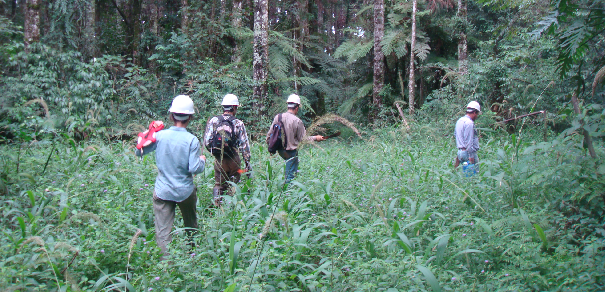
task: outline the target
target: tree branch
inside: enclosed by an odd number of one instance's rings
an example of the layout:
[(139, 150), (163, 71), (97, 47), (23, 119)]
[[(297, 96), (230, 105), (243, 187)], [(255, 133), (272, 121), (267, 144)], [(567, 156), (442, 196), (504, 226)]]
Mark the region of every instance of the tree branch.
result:
[(111, 1), (118, 12), (123, 19), (126, 23), (127, 26), (130, 26), (130, 22), (129, 20), (122, 11), (117, 4), (116, 0), (111, 0)]

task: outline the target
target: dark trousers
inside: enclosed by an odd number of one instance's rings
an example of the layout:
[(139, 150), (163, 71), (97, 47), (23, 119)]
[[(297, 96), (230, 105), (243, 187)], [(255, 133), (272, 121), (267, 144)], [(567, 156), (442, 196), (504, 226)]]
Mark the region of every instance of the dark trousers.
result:
[(216, 200), (220, 201), (224, 193), (229, 187), (228, 180), (237, 184), (240, 180), (241, 174), (237, 171), (240, 170), (241, 164), (239, 154), (235, 153), (232, 155), (215, 156), (214, 168), (215, 172), (215, 186), (213, 190), (213, 194), (216, 205), (217, 204)]
[(298, 170), (299, 161), (298, 156), (297, 150), (279, 150), (278, 152), (281, 157), (285, 160), (286, 160), (285, 171), (285, 182), (286, 184), (290, 182), (295, 176)]

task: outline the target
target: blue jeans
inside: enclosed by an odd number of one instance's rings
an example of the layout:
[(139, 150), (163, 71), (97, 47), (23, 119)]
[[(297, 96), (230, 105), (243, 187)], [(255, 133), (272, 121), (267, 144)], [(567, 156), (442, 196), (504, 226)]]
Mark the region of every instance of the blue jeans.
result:
[(470, 165), (470, 163), (469, 159), (473, 157), (474, 163), (475, 164), (479, 163), (478, 162), (478, 157), (477, 152), (471, 154), (464, 150), (459, 149), (457, 153), (458, 160), (459, 160), (461, 164), (465, 162), (469, 162)]
[(286, 184), (290, 182), (295, 176), (297, 172), (299, 163), (297, 152), (297, 150), (279, 150), (278, 152), (281, 157), (285, 160), (286, 160), (285, 171), (285, 182)]
[(471, 153), (469, 153), (465, 150), (463, 150), (459, 149), (457, 155), (460, 164), (463, 164), (464, 162), (468, 162), (468, 164), (471, 164), (470, 160), (468, 159), (473, 158), (474, 163), (472, 163), (472, 171), (468, 170), (473, 173), (473, 174), (478, 172), (478, 157), (477, 152)]

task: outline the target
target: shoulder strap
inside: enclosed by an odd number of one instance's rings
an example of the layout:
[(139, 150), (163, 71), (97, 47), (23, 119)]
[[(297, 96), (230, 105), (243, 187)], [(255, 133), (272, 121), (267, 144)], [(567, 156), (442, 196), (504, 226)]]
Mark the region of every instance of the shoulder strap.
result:
[(283, 125), (282, 120), (282, 113), (281, 113), (279, 114), (278, 115), (278, 121), (281, 125), (279, 126), (282, 126)]

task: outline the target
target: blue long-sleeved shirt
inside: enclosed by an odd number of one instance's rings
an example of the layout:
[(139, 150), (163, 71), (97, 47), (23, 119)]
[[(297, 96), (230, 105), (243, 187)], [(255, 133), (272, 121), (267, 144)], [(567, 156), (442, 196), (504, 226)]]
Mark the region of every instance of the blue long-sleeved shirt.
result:
[(155, 183), (155, 193), (158, 198), (165, 200), (180, 202), (188, 198), (194, 190), (193, 175), (202, 172), (205, 166), (205, 161), (199, 157), (201, 153), (200, 144), (198, 139), (184, 128), (173, 126), (168, 129), (160, 131), (156, 133), (156, 142), (149, 145), (141, 150), (136, 150), (135, 155), (140, 156), (145, 155), (155, 151), (156, 155), (156, 164), (159, 172)]
[(480, 149), (478, 140), (478, 136), (476, 130), (474, 126), (474, 122), (467, 114), (458, 120), (455, 127), (455, 132), (456, 144), (458, 149), (465, 148), (467, 152), (471, 154), (476, 152)]

